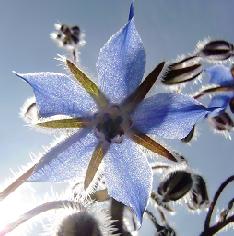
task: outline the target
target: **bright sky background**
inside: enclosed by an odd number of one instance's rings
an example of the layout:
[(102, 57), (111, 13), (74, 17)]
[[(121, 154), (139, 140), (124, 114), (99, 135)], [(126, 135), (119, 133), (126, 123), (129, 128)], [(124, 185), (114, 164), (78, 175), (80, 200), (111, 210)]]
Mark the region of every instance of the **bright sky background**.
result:
[[(9, 169), (17, 170), (19, 166), (28, 162), (30, 152), (38, 153), (41, 149), (41, 145), (46, 145), (53, 138), (48, 135), (39, 133), (25, 126), (24, 122), (18, 117), (19, 110), (26, 99), (32, 95), (31, 88), (13, 75), (10, 71), (25, 72), (39, 72), (43, 71), (58, 72), (63, 72), (57, 61), (53, 60), (57, 53), (64, 53), (50, 40), (49, 35), (53, 30), (53, 24), (59, 22), (70, 24), (78, 24), (86, 34), (87, 45), (81, 50), (81, 62), (83, 69), (95, 77), (96, 73), (95, 65), (100, 47), (106, 42), (109, 37), (127, 22), (130, 0), (98, 0), (94, 1), (88, 0), (74, 0), (66, 1), (52, 0), (48, 1), (24, 0), (16, 1), (10, 0), (6, 1), (0, 0), (0, 85), (0, 105), (1, 109), (0, 124), (1, 139), (0, 158), (0, 184), (4, 183), (5, 179), (12, 176)], [(171, 60), (184, 53), (192, 52), (197, 42), (209, 36), (214, 39), (224, 39), (234, 43), (233, 18), (234, 0), (198, 0), (194, 1), (182, 0), (173, 1), (165, 0), (136, 0), (135, 11), (136, 25), (144, 43), (146, 51), (146, 74), (150, 72), (156, 64), (163, 60)], [(199, 129), (200, 137), (190, 145), (185, 145), (178, 142), (167, 142), (176, 150), (186, 156), (193, 168), (204, 176), (208, 183), (208, 188), (211, 198), (221, 182), (234, 173), (233, 141), (226, 140), (223, 136), (214, 134), (206, 122), (201, 122)], [(177, 231), (179, 236), (197, 236), (202, 230), (205, 214), (189, 214), (180, 206), (178, 214), (170, 218), (173, 226)], [(143, 224), (141, 235), (149, 235), (152, 227), (150, 223)], [(229, 188), (223, 199), (227, 201), (233, 197), (234, 188)], [(37, 192), (45, 193), (48, 187), (36, 185)], [(229, 231), (220, 235), (234, 235)], [(34, 231), (29, 235), (38, 235)], [(220, 206), (225, 206), (224, 200)]]

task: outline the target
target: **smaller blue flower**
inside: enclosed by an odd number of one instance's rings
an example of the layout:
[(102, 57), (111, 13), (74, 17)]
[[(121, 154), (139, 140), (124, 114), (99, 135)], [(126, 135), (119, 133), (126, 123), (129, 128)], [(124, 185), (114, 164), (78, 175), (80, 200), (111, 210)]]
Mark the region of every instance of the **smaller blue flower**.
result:
[(209, 107), (212, 107), (217, 106), (221, 107), (225, 110), (228, 106), (231, 101), (234, 97), (234, 67), (230, 68), (221, 64), (219, 65), (215, 65), (205, 69), (205, 71), (208, 75), (210, 78), (209, 83), (218, 85), (220, 89), (218, 95), (213, 96), (210, 103)]
[(234, 123), (231, 118), (227, 112), (227, 110), (228, 106), (233, 113), (234, 113), (234, 67), (232, 66), (231, 68), (227, 66), (220, 64), (218, 65), (214, 65), (206, 69), (205, 70), (209, 77), (210, 78), (209, 83), (214, 84), (219, 86), (207, 90), (204, 94), (207, 93), (215, 93), (215, 95), (213, 95), (209, 104), (209, 107), (214, 107), (214, 106), (222, 108), (216, 115), (217, 116), (209, 117), (209, 120), (211, 124), (216, 130), (221, 131), (229, 131), (234, 127)]
[(186, 95), (169, 93), (160, 93), (147, 98), (145, 96), (156, 81), (159, 74), (163, 68), (164, 63), (159, 64), (141, 83), (145, 70), (145, 52), (143, 44), (134, 24), (134, 10), (132, 4), (130, 10), (129, 19), (126, 25), (110, 38), (100, 51), (97, 63), (98, 86), (93, 82), (69, 60), (65, 59), (64, 63), (71, 72), (71, 76), (57, 73), (42, 73), (16, 74), (27, 82), (33, 89), (35, 96), (39, 119), (35, 125), (45, 128), (56, 129), (73, 129), (73, 133), (64, 140), (54, 146), (46, 153), (42, 157), (28, 181), (45, 181), (58, 182), (69, 181), (85, 174), (84, 187), (88, 188), (95, 176), (101, 163), (109, 196), (131, 208), (134, 212), (140, 224), (151, 192), (152, 184), (152, 171), (146, 157), (139, 150), (139, 145), (172, 161), (177, 161), (173, 154), (164, 147), (151, 138), (147, 134), (156, 135), (163, 138), (174, 139), (182, 139), (190, 132), (196, 122), (212, 112), (215, 108), (208, 109), (192, 98)]

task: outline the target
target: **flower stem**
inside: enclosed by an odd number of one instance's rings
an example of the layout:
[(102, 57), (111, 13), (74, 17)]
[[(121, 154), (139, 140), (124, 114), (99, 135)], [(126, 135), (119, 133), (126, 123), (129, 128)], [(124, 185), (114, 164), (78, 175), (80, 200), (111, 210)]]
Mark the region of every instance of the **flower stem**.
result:
[[(216, 232), (222, 228), (220, 228), (218, 227), (221, 227), (219, 226), (225, 223), (227, 221), (219, 223), (212, 227), (210, 227), (210, 223), (213, 212), (215, 207), (217, 203), (217, 201), (219, 197), (228, 184), (234, 181), (234, 175), (232, 175), (225, 181), (221, 184), (216, 192), (213, 200), (210, 205), (206, 218), (204, 224), (204, 232), (200, 235), (214, 235), (212, 234), (206, 234), (206, 232), (210, 232), (213, 227), (216, 230), (218, 230), (214, 232)], [(228, 218), (229, 220), (231, 222), (230, 220), (233, 220), (234, 216)], [(223, 226), (222, 226), (223, 228), (226, 224)]]
[(66, 200), (59, 200), (61, 201), (57, 201), (47, 202), (42, 204), (27, 212), (23, 214), (15, 221), (11, 223), (10, 223), (4, 227), (3, 231), (0, 231), (0, 236), (4, 236), (5, 235), (13, 230), (21, 224), (42, 213), (50, 210), (57, 209), (76, 204), (75, 202)]
[(13, 182), (9, 185), (1, 192), (0, 193), (0, 201), (6, 198), (9, 194), (13, 192), (29, 178), (33, 172), (33, 171), (38, 163), (35, 164), (20, 176)]

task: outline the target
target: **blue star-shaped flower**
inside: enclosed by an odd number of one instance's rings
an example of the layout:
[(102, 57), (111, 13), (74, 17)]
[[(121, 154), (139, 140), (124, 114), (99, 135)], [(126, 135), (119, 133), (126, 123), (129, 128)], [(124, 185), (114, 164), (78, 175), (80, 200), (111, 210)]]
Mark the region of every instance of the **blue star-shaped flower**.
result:
[(131, 5), (128, 23), (119, 31), (110, 38), (100, 51), (97, 63), (98, 83), (99, 87), (94, 83), (69, 60), (63, 60), (73, 76), (56, 73), (42, 73), (16, 74), (32, 86), (36, 99), (36, 104), (40, 118), (37, 123), (38, 126), (46, 128), (73, 128), (78, 130), (64, 140), (53, 147), (47, 153), (43, 155), (28, 181), (53, 181), (58, 182), (70, 180), (85, 171), (86, 175), (84, 184), (86, 189), (93, 179), (101, 163), (103, 163), (105, 180), (109, 195), (132, 209), (140, 223), (151, 191), (152, 181), (152, 172), (146, 157), (139, 152), (138, 144), (173, 161), (177, 160), (167, 149), (149, 137), (146, 133), (169, 139), (182, 139), (189, 133), (196, 121), (202, 118), (213, 110), (207, 109), (191, 97), (179, 94), (167, 93), (162, 93), (145, 98), (147, 93), (156, 81), (157, 77), (163, 68), (164, 63), (159, 64), (141, 83), (145, 68), (145, 53), (143, 45), (134, 23), (133, 5)]
[(205, 69), (205, 73), (206, 72), (210, 78), (210, 79), (209, 83), (218, 85), (219, 87), (218, 91), (219, 93), (212, 97), (211, 103), (210, 103), (209, 107), (217, 106), (221, 107), (225, 110), (228, 106), (231, 101), (234, 97), (234, 68), (230, 68), (221, 64), (219, 65), (215, 65)]

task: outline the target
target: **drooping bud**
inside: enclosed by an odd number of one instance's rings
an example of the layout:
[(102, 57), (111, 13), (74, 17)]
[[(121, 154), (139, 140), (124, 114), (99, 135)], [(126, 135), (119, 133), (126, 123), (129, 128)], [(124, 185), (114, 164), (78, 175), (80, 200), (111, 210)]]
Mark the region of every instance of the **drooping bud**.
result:
[(170, 174), (169, 175), (167, 179), (161, 182), (159, 186), (157, 191), (160, 196), (162, 197), (162, 201), (168, 202), (169, 201), (176, 201), (183, 197), (192, 187), (193, 181), (190, 173), (183, 171), (177, 171)]
[(176, 232), (168, 225), (160, 226), (162, 225), (158, 226), (158, 231), (155, 236), (176, 236)]
[(166, 202), (161, 200), (159, 195), (155, 192), (151, 192), (151, 199), (152, 199), (155, 204), (156, 202), (156, 206), (162, 208), (167, 211), (170, 212), (174, 212), (174, 208), (173, 210), (169, 204), (169, 202)]
[(86, 212), (80, 212), (70, 215), (63, 220), (56, 234), (56, 236), (78, 236), (76, 235), (83, 236), (88, 236), (86, 235), (95, 236), (102, 236), (98, 223), (95, 218), (88, 213)]
[(209, 201), (208, 193), (207, 192), (206, 184), (203, 178), (199, 175), (192, 175), (193, 180), (193, 184), (192, 189), (190, 193), (190, 200), (187, 204), (190, 209), (192, 210), (196, 210), (202, 208), (208, 207)]
[(210, 60), (214, 60), (219, 61), (226, 60), (230, 57), (234, 55), (234, 45), (226, 41), (222, 40), (218, 40), (214, 41), (211, 41), (203, 46), (203, 47), (200, 52), (201, 56), (202, 56)]
[(168, 69), (163, 76), (162, 81), (162, 83), (170, 85), (187, 82), (192, 80), (199, 76), (202, 72), (203, 70), (202, 66), (199, 62), (199, 57), (195, 56), (190, 56), (178, 62), (170, 64), (168, 67)]
[(230, 100), (229, 105), (230, 109), (233, 114), (234, 112), (234, 97)]
[(209, 120), (210, 123), (216, 130), (221, 131), (229, 131), (234, 127), (234, 123), (230, 116), (225, 112), (222, 113), (214, 117), (210, 117)]

